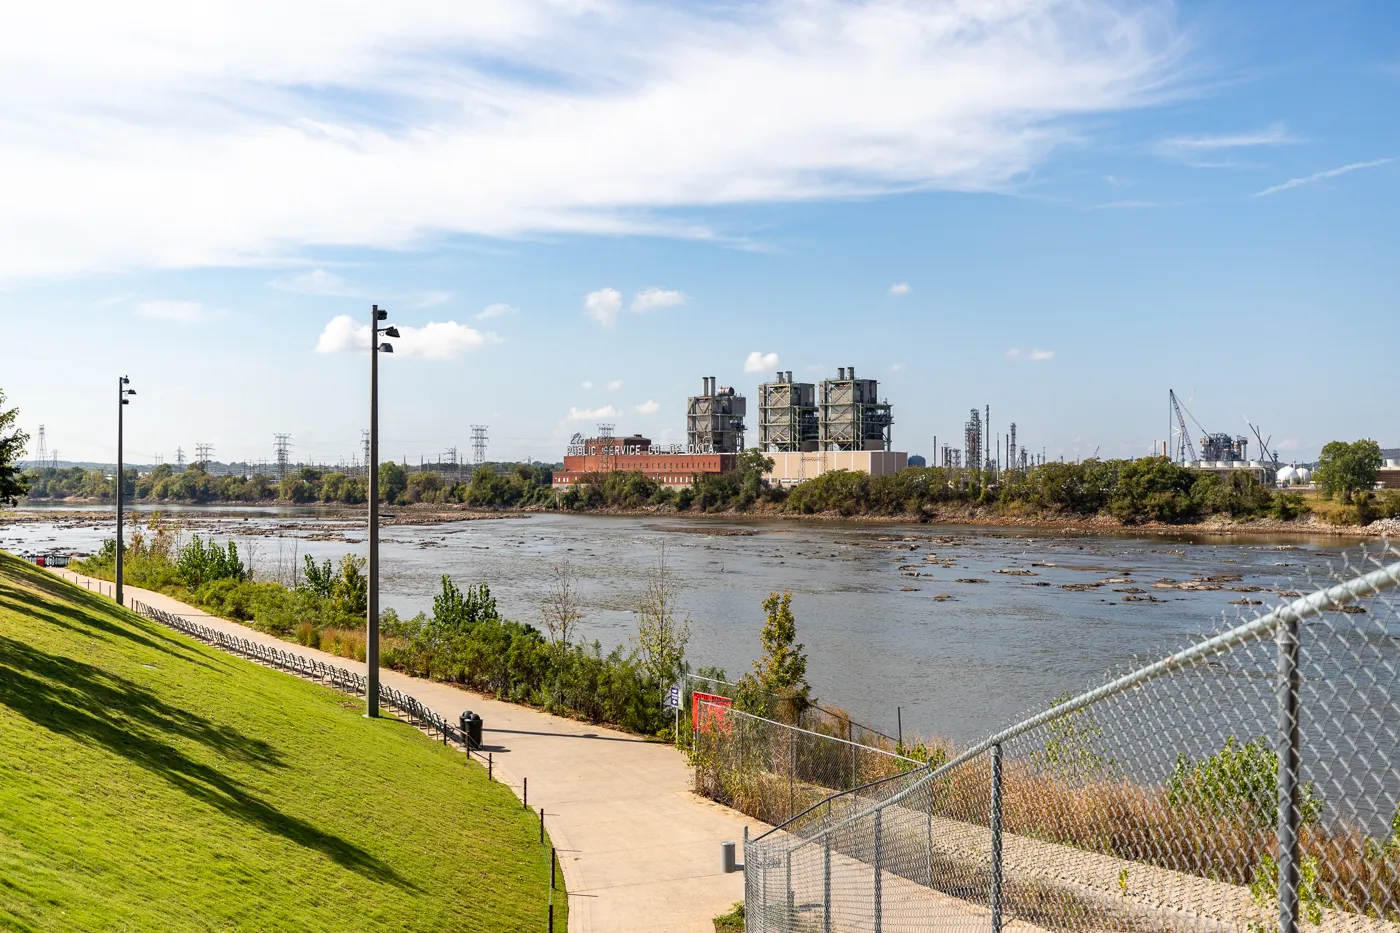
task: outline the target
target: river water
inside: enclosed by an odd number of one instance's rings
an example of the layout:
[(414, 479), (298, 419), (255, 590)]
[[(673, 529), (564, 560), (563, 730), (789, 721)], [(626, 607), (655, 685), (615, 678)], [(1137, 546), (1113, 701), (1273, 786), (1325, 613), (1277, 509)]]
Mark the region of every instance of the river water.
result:
[[(892, 734), (900, 706), (905, 732), (970, 741), (1045, 705), (1064, 691), (1076, 692), (1101, 682), (1105, 673), (1160, 655), (1263, 607), (1239, 605), (1241, 599), (1278, 603), (1278, 593), (1324, 582), (1354, 544), (1330, 539), (1141, 537), (975, 527), (594, 516), (542, 513), (496, 519), (386, 527), (382, 537), (382, 603), (407, 615), (429, 609), (443, 573), (462, 585), (487, 581), (507, 616), (535, 623), (555, 566), (567, 560), (580, 578), (586, 613), (580, 634), (609, 648), (626, 641), (636, 622), (632, 609), (662, 546), (693, 636), (688, 652), (693, 666), (718, 665), (737, 677), (759, 652), (762, 599), (772, 591), (790, 591), (814, 693), (820, 701), (845, 707), (858, 720)], [(306, 509), (222, 509), (192, 525), (253, 545), (255, 567), (261, 575), (285, 574), (305, 553), (319, 559), (364, 552), (364, 528)], [(94, 549), (112, 533), (108, 510), (93, 510), (87, 518), (0, 524), (0, 546), (8, 550)], [(1216, 590), (1192, 591), (1152, 587), (1161, 580), (1186, 581), (1212, 575), (1239, 576)], [(161, 510), (178, 521), (180, 510)]]

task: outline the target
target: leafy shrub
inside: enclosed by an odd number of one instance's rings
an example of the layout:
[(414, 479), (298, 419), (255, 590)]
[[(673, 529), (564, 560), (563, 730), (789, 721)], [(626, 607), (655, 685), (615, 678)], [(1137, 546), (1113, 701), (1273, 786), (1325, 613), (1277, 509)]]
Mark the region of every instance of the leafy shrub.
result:
[[(1277, 807), (1277, 755), (1262, 735), (1242, 745), (1231, 735), (1220, 751), (1202, 760), (1192, 761), (1184, 755), (1179, 756), (1168, 783), (1168, 804), (1175, 808), (1192, 810), (1210, 817), (1236, 820), (1247, 826), (1264, 829), (1274, 824)], [(1324, 803), (1308, 781), (1300, 789), (1300, 814), (1304, 825), (1318, 823)]]

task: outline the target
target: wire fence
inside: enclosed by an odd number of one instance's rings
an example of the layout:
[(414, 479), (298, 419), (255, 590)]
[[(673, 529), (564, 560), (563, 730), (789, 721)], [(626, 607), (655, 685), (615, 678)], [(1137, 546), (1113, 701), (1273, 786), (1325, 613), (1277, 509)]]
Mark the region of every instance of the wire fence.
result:
[(692, 759), (696, 792), (769, 823), (789, 820), (840, 790), (852, 791), (916, 769), (926, 773), (928, 767), (920, 761), (833, 735), (804, 729), (738, 710), (723, 702), (697, 697), (692, 707), (694, 732)]
[[(1400, 614), (1394, 589), (1400, 585), (1400, 553), (1387, 547), (1341, 566), (1332, 585), (1246, 621), (1022, 721), (939, 765), (893, 775), (804, 806), (797, 778), (790, 793), (798, 806), (791, 820), (744, 843), (746, 927), (751, 932), (967, 930), (1140, 931), (1400, 931)], [(736, 750), (752, 736), (745, 716), (721, 715), (698, 740), (734, 747), (736, 773), (754, 752)]]
[(685, 674), (684, 681), (683, 709), (691, 709), (694, 693), (722, 697), (739, 702), (745, 712), (771, 719), (792, 720), (797, 727), (851, 741), (866, 747), (898, 751), (899, 738), (853, 720), (847, 712), (808, 701), (795, 706), (788, 699), (753, 688), (745, 690), (739, 683), (696, 674)]

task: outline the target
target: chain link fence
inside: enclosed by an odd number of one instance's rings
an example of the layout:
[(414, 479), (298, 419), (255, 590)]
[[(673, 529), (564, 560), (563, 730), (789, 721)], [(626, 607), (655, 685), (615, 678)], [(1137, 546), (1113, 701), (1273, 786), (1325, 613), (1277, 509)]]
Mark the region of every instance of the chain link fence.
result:
[[(748, 931), (912, 931), (916, 930), (1191, 931), (1400, 933), (1400, 600), (1400, 553), (1386, 546), (1344, 564), (1327, 586), (1062, 702), (968, 749), (943, 765), (912, 769), (816, 802), (804, 791), (804, 765), (790, 765), (793, 819), (744, 843), (746, 923)], [(771, 735), (755, 749), (731, 754), (764, 756), (756, 770), (770, 786), (782, 774), (784, 739)], [(733, 738), (754, 747), (754, 723), (731, 713), (726, 718)], [(803, 741), (787, 739), (802, 762)]]
[(828, 734), (806, 730), (738, 710), (718, 702), (697, 698), (693, 708), (695, 725), (692, 758), (696, 792), (768, 823), (787, 821), (828, 799), (834, 791), (847, 790), (849, 800), (865, 799), (867, 785), (880, 786), (887, 779), (915, 770), (925, 773), (929, 770), (923, 762)]
[(757, 716), (784, 721), (792, 720), (797, 727), (854, 742), (862, 746), (899, 752), (899, 738), (853, 720), (847, 712), (809, 701), (794, 709), (790, 700), (751, 687), (747, 690), (739, 683), (696, 674), (685, 674), (682, 709), (692, 709), (694, 693), (736, 700), (743, 711)]

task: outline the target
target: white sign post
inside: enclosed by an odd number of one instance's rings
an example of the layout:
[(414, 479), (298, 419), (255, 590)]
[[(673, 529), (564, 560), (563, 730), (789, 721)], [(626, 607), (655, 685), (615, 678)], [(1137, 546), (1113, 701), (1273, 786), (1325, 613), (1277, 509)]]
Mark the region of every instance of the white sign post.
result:
[(680, 683), (669, 687), (663, 703), (664, 708), (672, 708), (675, 712), (675, 723), (673, 741), (678, 748), (679, 742), (679, 716), (682, 703), (682, 688)]

